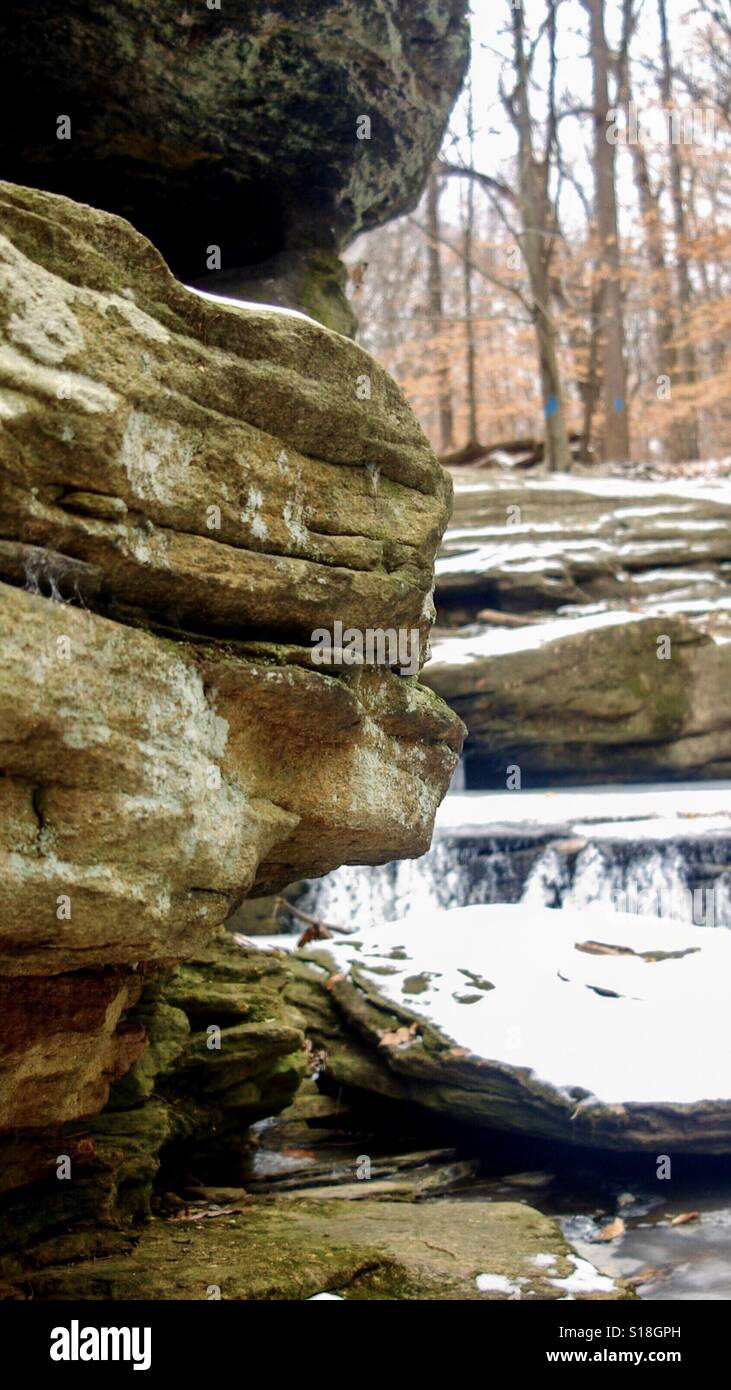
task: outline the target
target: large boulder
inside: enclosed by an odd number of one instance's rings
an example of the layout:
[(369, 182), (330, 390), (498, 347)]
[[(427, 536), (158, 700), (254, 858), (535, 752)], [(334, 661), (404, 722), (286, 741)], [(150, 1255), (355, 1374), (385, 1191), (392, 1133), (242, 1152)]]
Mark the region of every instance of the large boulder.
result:
[[(78, 1150), (80, 1126), (103, 1108), (110, 1088), (137, 1060), (137, 1078), (168, 1069), (189, 1027), (178, 1003), (150, 1011), (149, 994), (163, 966), (204, 957), (213, 932), (248, 892), (264, 892), (348, 860), (369, 862), (423, 852), (460, 748), (460, 722), (430, 691), (382, 666), (321, 670), (311, 660), (312, 631), (336, 624), (414, 629), (423, 656), (432, 619), (433, 560), (449, 511), (450, 487), (397, 387), (356, 345), (300, 315), (213, 303), (177, 283), (158, 254), (127, 222), (44, 192), (0, 186), (0, 463), (4, 475), (0, 505), (0, 726), (2, 898), (0, 982), (17, 1022), (4, 1050), (0, 1118), (14, 1178), (29, 1185), (56, 1165), (60, 1133), (76, 1125), (69, 1161), (89, 1165), (101, 1151), (108, 1214), (137, 1183), (144, 1205), (160, 1147), (176, 1136), (170, 1108), (151, 1095), (137, 1139), (131, 1109), (105, 1114), (89, 1151)], [(210, 1092), (234, 1089), (241, 1113), (286, 1103), (298, 1074), (301, 1030), (283, 1020), (274, 1030), (245, 1023), (228, 1028), (226, 1062), (205, 1047), (195, 1066), (210, 1061)], [(146, 1038), (161, 1038), (161, 1060), (145, 1063)], [(86, 1186), (90, 1215), (99, 1185)], [(49, 1224), (61, 1221), (55, 1196)]]
[(177, 275), (189, 282), (204, 275), (219, 249), (224, 293), (302, 307), (341, 331), (352, 332), (353, 318), (343, 294), (344, 271), (337, 253), (352, 236), (409, 210), (418, 201), (466, 67), (468, 54), (467, 0), (292, 0), (225, 0), (216, 6), (159, 0), (151, 7), (142, 0), (76, 0), (61, 7), (48, 0), (29, 6), (10, 0), (3, 10), (0, 84), (12, 98), (0, 137), (3, 170), (10, 180), (56, 191), (127, 217), (159, 247)]
[(731, 1153), (731, 1089), (727, 1062), (726, 983), (731, 965), (731, 938), (726, 931), (683, 927), (663, 919), (601, 911), (577, 912), (502, 905), (468, 907), (371, 927), (301, 952), (291, 996), (306, 1018), (311, 1039), (321, 1053), (323, 1073), (334, 1085), (418, 1104), (454, 1120), (594, 1148), (623, 1151)]
[(727, 695), (731, 673), (731, 645), (713, 640), (684, 616), (642, 617), (638, 612), (616, 612), (585, 618), (568, 618), (507, 632), (494, 629), (469, 636), (453, 636), (436, 643), (424, 680), (456, 709), (469, 728), (467, 748), (469, 774), (476, 785), (517, 789), (561, 781), (571, 783), (645, 781), (683, 777), (720, 778), (731, 773), (731, 713)]

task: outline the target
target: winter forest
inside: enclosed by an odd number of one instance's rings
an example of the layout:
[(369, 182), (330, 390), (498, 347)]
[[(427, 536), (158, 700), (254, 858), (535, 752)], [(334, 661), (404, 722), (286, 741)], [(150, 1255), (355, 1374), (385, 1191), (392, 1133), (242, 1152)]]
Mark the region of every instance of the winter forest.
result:
[(522, 7), (507, 0), (478, 0), (474, 7), (471, 71), (417, 211), (359, 239), (349, 254), (352, 297), (361, 321), (361, 341), (385, 363), (404, 388), (438, 452), (465, 462), (489, 449), (532, 450), (545, 434), (549, 467), (564, 471), (575, 461), (619, 464), (631, 460), (653, 475), (672, 474), (677, 463), (704, 460), (703, 473), (731, 448), (729, 329), (731, 325), (731, 169), (731, 12), (722, 0), (528, 0)]

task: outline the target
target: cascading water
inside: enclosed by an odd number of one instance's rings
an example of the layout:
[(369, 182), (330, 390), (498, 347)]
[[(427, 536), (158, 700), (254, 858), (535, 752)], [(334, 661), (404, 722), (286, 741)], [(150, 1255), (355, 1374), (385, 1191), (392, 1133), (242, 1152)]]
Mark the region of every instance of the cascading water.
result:
[[(377, 866), (347, 866), (303, 886), (295, 905), (324, 924), (353, 931), (422, 913), (426, 924), (435, 910), (502, 903), (585, 911), (588, 937), (606, 909), (663, 918), (699, 929), (731, 927), (731, 786), (721, 783), (567, 789), (556, 792), (466, 793), (457, 778), (440, 811), (432, 848), (419, 859)], [(731, 1197), (727, 1177), (713, 1160), (674, 1159), (672, 1188), (658, 1182), (653, 1155), (613, 1155), (610, 1165), (597, 1158), (566, 1161), (562, 1154), (532, 1146), (503, 1161), (509, 1166), (548, 1169), (548, 1191), (532, 1193), (531, 1201), (559, 1219), (577, 1254), (611, 1277), (636, 1278), (642, 1299), (728, 1298), (730, 1288), (727, 1258)], [(621, 1242), (604, 1244), (601, 1230), (620, 1217), (625, 1236)], [(606, 1046), (619, 1045), (609, 1029)]]
[(595, 828), (583, 824), (581, 836), (569, 824), (559, 836), (555, 829), (501, 826), (499, 834), (487, 826), (483, 832), (438, 829), (431, 850), (419, 859), (377, 866), (345, 866), (319, 880), (308, 882), (295, 904), (324, 923), (356, 929), (423, 911), (504, 902), (522, 902), (539, 907), (588, 909), (597, 906), (643, 915), (657, 915), (688, 924), (731, 927), (731, 819), (727, 831), (697, 825), (692, 832), (659, 839), (653, 835), (653, 823), (645, 820)]

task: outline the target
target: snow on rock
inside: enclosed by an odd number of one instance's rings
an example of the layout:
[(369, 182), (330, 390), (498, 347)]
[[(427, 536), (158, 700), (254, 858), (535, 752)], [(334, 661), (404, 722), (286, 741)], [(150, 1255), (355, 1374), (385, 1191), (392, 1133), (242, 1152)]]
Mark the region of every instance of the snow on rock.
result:
[[(726, 930), (681, 926), (667, 919), (600, 910), (566, 911), (528, 905), (495, 905), (415, 913), (318, 946), (313, 958), (333, 971), (328, 992), (337, 1010), (375, 1045), (375, 1055), (388, 1074), (381, 1088), (469, 1121), (603, 1147), (664, 1151), (662, 1145), (712, 1152), (731, 1152), (731, 1061), (728, 1036), (728, 980), (731, 973), (731, 935)], [(340, 1055), (335, 1048), (328, 1063), (337, 1081)], [(374, 1068), (369, 1066), (367, 1087), (374, 1087)]]
[(511, 1279), (505, 1275), (486, 1273), (481, 1273), (476, 1278), (475, 1283), (479, 1292), (488, 1293), (503, 1293), (512, 1299), (517, 1300), (521, 1298), (521, 1285), (526, 1282), (524, 1278)]
[(550, 1283), (556, 1287), (564, 1290), (567, 1295), (575, 1296), (576, 1294), (603, 1293), (614, 1291), (615, 1283), (610, 1277), (599, 1274), (595, 1267), (587, 1261), (571, 1254), (569, 1258), (574, 1266), (573, 1272), (565, 1278), (551, 1278)]

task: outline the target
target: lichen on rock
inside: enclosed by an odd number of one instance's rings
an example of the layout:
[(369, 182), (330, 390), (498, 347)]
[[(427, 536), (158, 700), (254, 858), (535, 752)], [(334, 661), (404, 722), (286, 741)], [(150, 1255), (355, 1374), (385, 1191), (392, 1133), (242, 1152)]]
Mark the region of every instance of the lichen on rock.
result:
[[(434, 556), (449, 513), (450, 486), (397, 387), (360, 348), (304, 317), (212, 303), (177, 284), (154, 247), (122, 220), (54, 195), (4, 184), (0, 188), (0, 456), (4, 477), (0, 506), (0, 854), (2, 858), (0, 982), (15, 1022), (4, 1045), (0, 1111), (8, 1184), (4, 1203), (8, 1244), (19, 1250), (62, 1237), (71, 1251), (76, 1230), (110, 1232), (146, 1218), (162, 1151), (181, 1158), (207, 1146), (225, 1163), (250, 1120), (287, 1104), (302, 1072), (302, 1030), (297, 1015), (281, 1004), (284, 967), (253, 964), (214, 933), (248, 893), (265, 893), (344, 862), (371, 862), (423, 853), (461, 746), (462, 726), (440, 700), (386, 667), (316, 670), (308, 656), (311, 631), (340, 621), (354, 626), (416, 627), (425, 656)], [(202, 1019), (210, 1005), (222, 1047), (209, 1048)], [(57, 1156), (66, 1155), (75, 1180), (56, 1180)], [(373, 387), (368, 400), (355, 393), (364, 373)]]
[[(161, 249), (177, 275), (189, 282), (220, 268), (220, 293), (303, 308), (339, 331), (352, 331), (353, 317), (343, 291), (338, 253), (351, 237), (412, 209), (422, 190), (468, 62), (467, 0), (326, 0), (226, 0), (222, 8), (158, 0), (152, 9), (140, 0), (112, 6), (104, 0), (82, 0), (61, 12), (50, 0), (40, 0), (31, 8), (9, 0), (5, 8), (0, 70), (4, 86), (14, 91), (13, 127), (23, 130), (23, 141), (0, 135), (5, 175), (18, 183), (41, 186), (126, 216)], [(59, 112), (73, 112), (71, 140), (53, 139)]]

